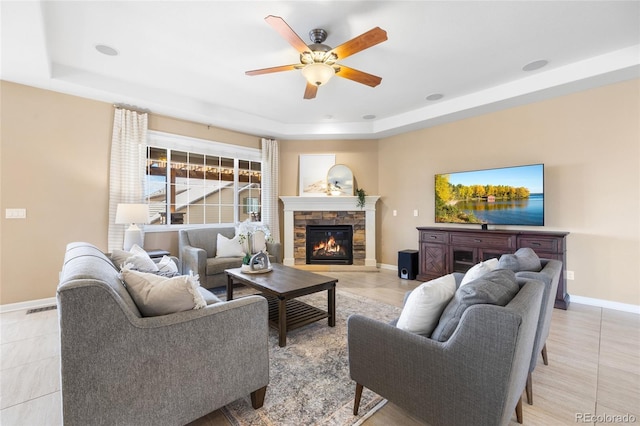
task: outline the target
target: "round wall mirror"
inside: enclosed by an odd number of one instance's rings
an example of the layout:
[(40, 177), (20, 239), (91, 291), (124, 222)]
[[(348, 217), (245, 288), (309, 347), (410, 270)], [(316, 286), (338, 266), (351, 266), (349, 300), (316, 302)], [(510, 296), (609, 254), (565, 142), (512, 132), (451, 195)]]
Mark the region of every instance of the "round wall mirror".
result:
[(327, 174), (327, 191), (328, 195), (337, 196), (354, 196), (354, 186), (353, 173), (348, 166), (341, 164), (337, 164), (330, 168)]

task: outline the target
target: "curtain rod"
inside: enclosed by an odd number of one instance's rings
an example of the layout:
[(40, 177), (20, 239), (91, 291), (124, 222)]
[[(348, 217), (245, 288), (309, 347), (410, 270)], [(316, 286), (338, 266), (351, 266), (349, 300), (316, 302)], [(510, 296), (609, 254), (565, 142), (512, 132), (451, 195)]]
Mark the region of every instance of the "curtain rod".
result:
[(140, 108), (138, 107), (126, 104), (122, 104), (118, 103), (119, 104), (113, 104), (113, 107), (119, 109), (125, 109), (134, 111), (140, 113), (145, 113), (149, 114), (152, 112), (148, 109)]

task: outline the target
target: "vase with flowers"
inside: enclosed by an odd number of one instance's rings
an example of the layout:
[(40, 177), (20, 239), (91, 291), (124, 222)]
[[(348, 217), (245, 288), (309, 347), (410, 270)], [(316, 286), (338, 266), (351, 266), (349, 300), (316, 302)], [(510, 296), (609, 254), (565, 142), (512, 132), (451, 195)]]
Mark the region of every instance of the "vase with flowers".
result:
[(261, 232), (264, 234), (264, 242), (274, 242), (269, 229), (269, 227), (259, 222), (255, 222), (248, 219), (236, 225), (236, 235), (238, 236), (238, 240), (242, 245), (245, 252), (242, 269), (244, 270), (248, 270), (252, 269), (252, 257), (259, 252), (263, 252), (268, 255), (266, 248), (256, 248), (254, 244), (254, 240), (256, 233)]

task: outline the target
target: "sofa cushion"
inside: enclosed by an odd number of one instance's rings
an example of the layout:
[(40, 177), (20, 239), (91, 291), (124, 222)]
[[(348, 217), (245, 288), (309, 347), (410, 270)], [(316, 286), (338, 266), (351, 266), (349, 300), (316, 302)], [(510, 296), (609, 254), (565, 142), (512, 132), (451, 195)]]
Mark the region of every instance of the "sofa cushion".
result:
[(203, 308), (207, 303), (198, 289), (200, 285), (197, 278), (192, 275), (181, 275), (169, 278), (125, 268), (121, 273), (128, 291), (143, 316), (159, 316), (187, 310)]
[(466, 272), (460, 284), (462, 286), (479, 278), (487, 273), (497, 269), (498, 263), (498, 259), (494, 258), (479, 263), (475, 265)]
[(500, 257), (498, 264), (498, 268), (511, 270), (515, 272), (524, 271), (528, 271), (539, 272), (542, 268), (540, 259), (533, 249), (527, 247), (518, 249), (514, 254), (505, 254)]
[(513, 271), (504, 269), (499, 269), (488, 273), (478, 279), (458, 288), (449, 304), (446, 306), (439, 320), (438, 324), (432, 334), (431, 339), (443, 342), (448, 340), (454, 332), (459, 323), (462, 316), (466, 309), (471, 306), (477, 304), (488, 304), (504, 306), (518, 293), (519, 287), (516, 281), (515, 273)]
[(239, 236), (236, 236), (230, 239), (221, 234), (217, 234), (217, 239), (216, 258), (237, 257), (244, 257), (245, 252), (239, 240)]
[(206, 259), (206, 275), (208, 276), (218, 274), (223, 274), (226, 269), (239, 268), (242, 264), (243, 257), (228, 257), (226, 258), (210, 258)]
[(453, 274), (450, 274), (424, 283), (412, 291), (408, 297), (396, 325), (399, 328), (409, 332), (429, 336), (436, 326), (443, 311), (453, 296), (456, 290), (456, 282)]

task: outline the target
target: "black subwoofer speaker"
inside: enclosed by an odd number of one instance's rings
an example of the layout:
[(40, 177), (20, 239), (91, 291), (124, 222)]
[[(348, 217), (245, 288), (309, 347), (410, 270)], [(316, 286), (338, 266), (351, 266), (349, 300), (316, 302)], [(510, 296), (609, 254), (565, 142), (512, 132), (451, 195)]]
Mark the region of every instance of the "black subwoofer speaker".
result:
[(418, 272), (418, 250), (403, 250), (398, 252), (398, 276), (403, 279), (415, 280)]

